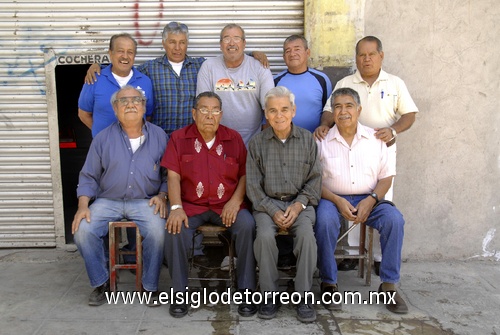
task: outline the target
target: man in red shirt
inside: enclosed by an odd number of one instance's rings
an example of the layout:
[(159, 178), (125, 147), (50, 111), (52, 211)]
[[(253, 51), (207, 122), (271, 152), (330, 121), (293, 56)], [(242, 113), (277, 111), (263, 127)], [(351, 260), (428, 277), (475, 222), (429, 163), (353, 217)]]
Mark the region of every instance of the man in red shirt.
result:
[[(255, 261), (253, 253), (253, 242), (255, 234), (255, 222), (245, 203), (246, 173), (246, 161), (247, 151), (242, 139), (238, 132), (219, 124), (222, 117), (222, 103), (220, 97), (212, 92), (203, 92), (197, 96), (192, 113), (194, 123), (173, 132), (160, 165), (168, 169), (168, 191), (171, 208), (166, 224), (165, 252), (174, 292), (186, 292), (188, 288), (188, 257), (191, 251), (192, 237), (197, 227), (205, 223), (210, 223), (227, 227), (235, 241), (236, 253), (238, 257), (237, 276), (239, 290), (255, 290)], [(171, 301), (169, 312), (174, 317), (182, 317), (187, 314), (188, 308), (186, 304), (181, 304)], [(239, 304), (238, 313), (243, 316), (250, 316), (256, 313), (257, 307), (249, 303)]]

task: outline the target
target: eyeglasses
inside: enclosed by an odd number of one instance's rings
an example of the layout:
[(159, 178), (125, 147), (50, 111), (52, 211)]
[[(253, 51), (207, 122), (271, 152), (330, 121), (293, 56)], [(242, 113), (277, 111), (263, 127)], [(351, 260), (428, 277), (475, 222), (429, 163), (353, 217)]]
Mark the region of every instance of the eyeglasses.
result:
[(226, 44), (228, 44), (232, 41), (231, 40), (235, 43), (240, 43), (243, 39), (243, 38), (238, 36), (232, 37), (227, 36), (223, 38), (222, 37), (222, 42)]
[(134, 97), (122, 97), (114, 101), (115, 103), (117, 102), (122, 106), (127, 106), (131, 101), (134, 105), (138, 105), (145, 101), (145, 99), (141, 97), (136, 96)]
[(222, 111), (217, 109), (211, 110), (206, 109), (208, 108), (199, 108), (201, 109), (197, 109), (200, 113), (204, 115), (208, 115), (210, 112), (213, 115), (219, 115), (223, 112)]

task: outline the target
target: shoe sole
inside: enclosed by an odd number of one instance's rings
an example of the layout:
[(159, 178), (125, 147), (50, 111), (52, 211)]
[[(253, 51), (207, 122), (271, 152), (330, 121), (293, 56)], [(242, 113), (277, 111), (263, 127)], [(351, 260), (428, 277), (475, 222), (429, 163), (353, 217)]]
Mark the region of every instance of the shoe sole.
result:
[(312, 317), (308, 318), (304, 318), (300, 317), (297, 314), (297, 319), (302, 322), (305, 323), (313, 322), (316, 321), (316, 315)]
[(106, 303), (106, 300), (102, 300), (104, 301), (94, 302), (90, 302), (89, 300), (88, 305), (91, 306), (100, 306)]
[(275, 313), (271, 315), (267, 315), (261, 314), (259, 312), (258, 316), (259, 318), (267, 320), (272, 319), (276, 317), (277, 313)]
[(169, 312), (170, 315), (175, 318), (181, 318), (187, 315), (188, 314), (187, 310), (186, 313), (173, 313)]
[(340, 311), (342, 310), (342, 306), (340, 305), (336, 305), (330, 306), (323, 304), (323, 307), (328, 310), (331, 311)]

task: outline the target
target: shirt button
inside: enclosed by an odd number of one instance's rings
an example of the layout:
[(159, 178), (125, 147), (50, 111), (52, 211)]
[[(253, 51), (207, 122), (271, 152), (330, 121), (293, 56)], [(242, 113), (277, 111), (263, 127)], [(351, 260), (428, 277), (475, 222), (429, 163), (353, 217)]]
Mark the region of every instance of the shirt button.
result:
[(130, 173), (133, 174), (133, 172)]
[(131, 186), (131, 185), (129, 185), (128, 187), (130, 190)]

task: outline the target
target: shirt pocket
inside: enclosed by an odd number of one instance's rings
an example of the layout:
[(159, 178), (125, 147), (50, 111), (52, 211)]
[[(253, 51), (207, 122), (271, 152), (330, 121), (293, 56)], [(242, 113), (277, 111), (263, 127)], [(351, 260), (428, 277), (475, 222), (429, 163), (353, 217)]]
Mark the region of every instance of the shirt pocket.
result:
[(181, 175), (188, 176), (193, 179), (196, 180), (198, 175), (199, 167), (196, 166), (196, 159), (195, 155), (191, 154), (190, 154), (181, 155), (180, 167), (181, 169)]

